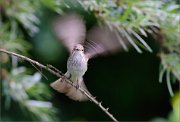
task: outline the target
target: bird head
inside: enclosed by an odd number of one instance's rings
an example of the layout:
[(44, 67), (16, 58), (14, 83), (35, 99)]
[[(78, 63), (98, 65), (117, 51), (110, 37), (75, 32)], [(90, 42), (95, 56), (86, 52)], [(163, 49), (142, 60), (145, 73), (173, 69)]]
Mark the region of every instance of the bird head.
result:
[(84, 47), (80, 44), (76, 44), (73, 49), (73, 52), (84, 52)]

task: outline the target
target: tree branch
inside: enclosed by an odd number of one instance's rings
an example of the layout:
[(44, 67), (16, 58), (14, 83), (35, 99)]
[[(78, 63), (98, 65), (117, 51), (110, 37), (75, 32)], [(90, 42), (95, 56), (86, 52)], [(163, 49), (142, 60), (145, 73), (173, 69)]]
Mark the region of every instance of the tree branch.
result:
[[(76, 88), (77, 88), (75, 84), (73, 84), (73, 82), (65, 76), (62, 72), (58, 70), (54, 67), (50, 65), (46, 65), (46, 66), (36, 61), (22, 55), (12, 52), (8, 51), (4, 49), (0, 49), (0, 52), (6, 53), (6, 54), (15, 56), (19, 58), (29, 62), (30, 63), (35, 65), (48, 71), (52, 74), (60, 78), (65, 77), (66, 80), (63, 80), (67, 83), (71, 85)], [(87, 92), (83, 89), (80, 87), (79, 86), (78, 90), (87, 96), (90, 100), (91, 101), (96, 104), (100, 109), (101, 107), (101, 110), (107, 114), (113, 121), (118, 122), (118, 120), (107, 110), (110, 108), (105, 108), (102, 104), (102, 102), (98, 102), (95, 97), (94, 97)]]

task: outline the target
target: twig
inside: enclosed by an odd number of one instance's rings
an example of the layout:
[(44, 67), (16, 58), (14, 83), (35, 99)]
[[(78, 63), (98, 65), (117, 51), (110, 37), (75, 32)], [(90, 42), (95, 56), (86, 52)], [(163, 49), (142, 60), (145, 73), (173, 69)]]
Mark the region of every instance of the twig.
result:
[(38, 69), (35, 65), (30, 62), (33, 67), (37, 70), (38, 70), (39, 73), (47, 80), (49, 79), (43, 74), (43, 72)]
[[(73, 84), (73, 82), (69, 79), (60, 71), (53, 67), (54, 66), (48, 65), (46, 66), (36, 61), (22, 55), (12, 52), (8, 51), (4, 49), (0, 49), (0, 52), (3, 52), (7, 54), (15, 56), (19, 58), (27, 61), (38, 66), (39, 67), (44, 69), (50, 72), (50, 73), (55, 75), (60, 78), (65, 77), (66, 79), (67, 80), (63, 80), (67, 83), (71, 85), (76, 88), (77, 88), (75, 84)], [(91, 101), (95, 103), (98, 107), (102, 109), (102, 111), (104, 111), (113, 121), (118, 122), (118, 121), (109, 111), (108, 112), (109, 108), (105, 108), (102, 104), (102, 102), (98, 102), (95, 98), (83, 89), (80, 87), (79, 86), (78, 90), (87, 96), (90, 100)]]
[(47, 64), (47, 67), (51, 68), (60, 73), (61, 75), (62, 73), (62, 72), (53, 66), (49, 64)]

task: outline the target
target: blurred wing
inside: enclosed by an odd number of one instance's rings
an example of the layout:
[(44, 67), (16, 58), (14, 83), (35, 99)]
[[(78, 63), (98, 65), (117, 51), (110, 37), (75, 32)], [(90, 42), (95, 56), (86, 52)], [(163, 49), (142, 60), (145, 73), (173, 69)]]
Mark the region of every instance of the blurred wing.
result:
[(104, 55), (110, 53), (114, 53), (118, 51), (123, 49), (127, 51), (128, 50), (127, 46), (129, 46), (129, 43), (127, 39), (122, 35), (123, 34), (117, 31), (119, 30), (113, 29), (112, 30), (106, 25), (102, 25), (100, 26), (96, 26), (91, 29), (88, 33), (87, 38), (87, 42), (86, 40), (84, 44), (85, 50), (85, 55), (86, 55), (88, 59), (101, 54), (102, 55)]
[(86, 32), (85, 25), (83, 20), (79, 15), (75, 14), (69, 14), (55, 20), (53, 24), (56, 36), (61, 40), (64, 45), (68, 50), (70, 52), (71, 52), (74, 46), (75, 45), (79, 43), (83, 43), (84, 41), (85, 36)]

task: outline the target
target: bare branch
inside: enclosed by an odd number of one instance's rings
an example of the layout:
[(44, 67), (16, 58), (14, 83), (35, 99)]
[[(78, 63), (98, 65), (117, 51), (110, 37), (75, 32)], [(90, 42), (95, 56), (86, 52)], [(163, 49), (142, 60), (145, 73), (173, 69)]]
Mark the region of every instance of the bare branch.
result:
[[(52, 74), (60, 78), (64, 77), (67, 80), (63, 80), (67, 83), (76, 88), (77, 88), (75, 84), (73, 84), (73, 82), (69, 79), (60, 71), (54, 67), (48, 64), (47, 66), (44, 65), (36, 61), (22, 55), (12, 52), (8, 51), (4, 49), (0, 49), (0, 52), (6, 53), (6, 54), (15, 56), (26, 61), (28, 61), (28, 62), (37, 66), (48, 71)], [(106, 107), (102, 106), (102, 102), (98, 102), (95, 98), (83, 89), (80, 87), (79, 86), (78, 90), (87, 96), (90, 100), (91, 101), (96, 104), (100, 109), (101, 107), (101, 110), (107, 114), (113, 121), (118, 122), (118, 120), (107, 110), (110, 108), (104, 108)]]

